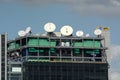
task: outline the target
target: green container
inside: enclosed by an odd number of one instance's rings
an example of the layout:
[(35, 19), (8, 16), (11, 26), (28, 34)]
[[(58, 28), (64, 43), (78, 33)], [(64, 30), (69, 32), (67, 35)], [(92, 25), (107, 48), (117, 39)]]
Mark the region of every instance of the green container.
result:
[(9, 44), (8, 50), (15, 49), (16, 48), (16, 44), (13, 42)]
[(38, 51), (42, 53), (45, 51), (41, 49), (41, 50)]
[(50, 46), (56, 46), (56, 42), (50, 42)]
[(48, 39), (40, 39), (39, 42), (39, 46), (49, 46), (49, 42)]
[(91, 50), (86, 50), (85, 53), (88, 54), (93, 54), (93, 51)]
[(99, 41), (94, 41), (94, 47), (96, 48), (100, 48), (101, 46), (101, 42)]
[(54, 53), (55, 51), (55, 49), (54, 48), (50, 48), (50, 53)]
[(98, 50), (86, 50), (85, 53), (88, 54), (100, 54), (100, 51)]
[(96, 49), (95, 51), (94, 49), (94, 54), (100, 54), (100, 50)]
[(38, 39), (29, 39), (28, 44), (28, 45), (33, 46), (37, 46), (38, 44)]
[(82, 42), (74, 42), (74, 47), (82, 47)]
[(80, 49), (74, 49), (74, 53), (76, 54), (80, 54)]
[(21, 46), (18, 44), (16, 44), (16, 48), (19, 48)]
[(31, 52), (37, 52), (39, 51), (34, 48), (29, 48), (28, 51)]
[(84, 43), (84, 47), (93, 47), (93, 41), (91, 40), (85, 40)]
[(13, 42), (9, 44), (8, 50), (15, 49), (15, 48), (19, 48), (20, 46), (20, 45), (14, 42)]

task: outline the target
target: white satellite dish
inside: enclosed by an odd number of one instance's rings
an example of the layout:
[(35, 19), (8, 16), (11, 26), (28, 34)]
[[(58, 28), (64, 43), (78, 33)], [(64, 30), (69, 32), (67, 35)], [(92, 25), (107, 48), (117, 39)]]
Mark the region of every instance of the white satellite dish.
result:
[(46, 23), (44, 26), (45, 31), (49, 32), (53, 32), (56, 28), (56, 25), (53, 23)]
[(19, 52), (15, 52), (16, 56), (19, 56)]
[(16, 53), (11, 53), (11, 56), (14, 56), (15, 54)]
[(73, 32), (73, 30), (71, 26), (63, 26), (60, 30), (61, 34), (65, 36), (70, 36)]
[(26, 34), (30, 32), (31, 31), (31, 27), (27, 27), (25, 31)]
[(76, 32), (76, 36), (80, 37), (83, 36), (84, 32), (83, 34), (83, 31), (80, 30)]
[(96, 29), (94, 32), (95, 35), (101, 35), (102, 33), (103, 32), (99, 29)]
[(42, 36), (47, 36), (47, 34), (42, 34)]
[(87, 33), (85, 36), (88, 37), (91, 35)]
[(20, 30), (18, 33), (19, 36), (25, 36), (26, 34), (24, 30)]

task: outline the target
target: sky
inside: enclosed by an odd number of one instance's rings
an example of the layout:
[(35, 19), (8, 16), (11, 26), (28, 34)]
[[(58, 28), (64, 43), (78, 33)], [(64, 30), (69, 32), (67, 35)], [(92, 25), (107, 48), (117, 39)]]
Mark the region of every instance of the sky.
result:
[(103, 26), (108, 27), (110, 28), (111, 46), (111, 51), (109, 59), (110, 67), (110, 80), (118, 80), (120, 75), (120, 68), (119, 70), (120, 64), (120, 39), (119, 35), (120, 25), (120, 0), (0, 0), (0, 33), (4, 33), (7, 32), (8, 34), (8, 39), (13, 39), (16, 37), (18, 37), (18, 31), (23, 30), (25, 30), (29, 25), (31, 28), (33, 33), (37, 33), (42, 34), (45, 32), (44, 29), (44, 25), (49, 22), (53, 22), (56, 26), (56, 30), (54, 31), (60, 31), (60, 28), (65, 25), (71, 25), (74, 31), (72, 32), (75, 34), (77, 30), (83, 30), (84, 34), (90, 33), (90, 36), (94, 35), (94, 29), (99, 26)]

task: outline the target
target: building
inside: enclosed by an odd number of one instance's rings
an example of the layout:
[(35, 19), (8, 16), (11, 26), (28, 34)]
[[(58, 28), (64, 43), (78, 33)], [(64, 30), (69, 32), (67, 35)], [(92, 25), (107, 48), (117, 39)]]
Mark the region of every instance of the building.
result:
[[(48, 34), (44, 35), (26, 34), (26, 35), (19, 37), (14, 40), (8, 41), (8, 45), (7, 43), (8, 49), (8, 53), (7, 51), (8, 57), (8, 80), (109, 80), (108, 77), (108, 65), (106, 53), (107, 48), (105, 44), (106, 44), (106, 34), (102, 34), (94, 37), (88, 36), (83, 37), (83, 36), (75, 37), (71, 35), (69, 36), (58, 36), (54, 34), (54, 35), (50, 32), (48, 36)], [(102, 28), (103, 33), (105, 31), (109, 32), (110, 31), (105, 29), (107, 28)]]
[(0, 80), (7, 80), (7, 34), (6, 33), (4, 34), (0, 34)]

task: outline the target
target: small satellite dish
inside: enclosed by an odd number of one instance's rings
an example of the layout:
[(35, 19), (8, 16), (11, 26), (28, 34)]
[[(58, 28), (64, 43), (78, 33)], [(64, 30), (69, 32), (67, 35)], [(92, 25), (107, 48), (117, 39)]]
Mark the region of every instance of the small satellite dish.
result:
[(84, 32), (83, 34), (83, 31), (80, 30), (76, 32), (76, 36), (80, 37), (83, 36)]
[(15, 52), (16, 56), (19, 56), (19, 52)]
[(61, 32), (54, 32), (55, 36), (57, 37), (61, 37)]
[(73, 32), (73, 30), (71, 26), (63, 26), (60, 30), (61, 34), (65, 36), (70, 36)]
[(47, 36), (47, 34), (42, 34), (42, 36)]
[(91, 35), (89, 34), (84, 35), (87, 37), (88, 37)]
[(19, 36), (25, 36), (26, 34), (24, 30), (20, 30), (18, 33)]
[(11, 56), (14, 56), (15, 54), (16, 53), (11, 53)]
[(41, 35), (37, 33), (34, 35), (39, 36)]
[(95, 35), (101, 35), (102, 33), (103, 32), (99, 29), (96, 29), (94, 32)]
[(56, 28), (56, 25), (53, 23), (46, 23), (44, 26), (45, 31), (49, 32), (53, 32)]
[(27, 27), (25, 31), (26, 34), (30, 32), (31, 31), (31, 27)]

